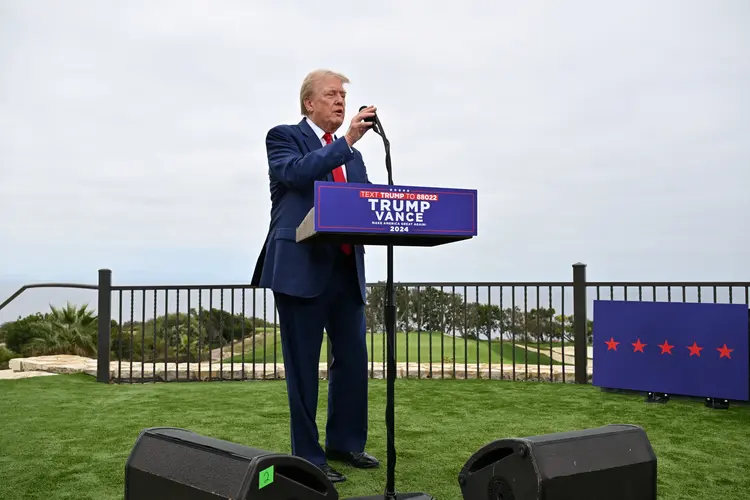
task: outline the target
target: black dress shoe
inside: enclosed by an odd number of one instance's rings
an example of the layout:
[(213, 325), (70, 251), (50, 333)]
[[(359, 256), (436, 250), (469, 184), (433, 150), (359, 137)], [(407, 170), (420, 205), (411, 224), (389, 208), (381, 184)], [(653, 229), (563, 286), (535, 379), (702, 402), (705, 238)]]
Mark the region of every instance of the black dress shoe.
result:
[(332, 468), (329, 464), (325, 463), (317, 466), (327, 476), (328, 480), (333, 483), (342, 482), (346, 480), (346, 476)]
[(327, 449), (326, 452), (326, 456), (329, 460), (333, 460), (343, 462), (356, 468), (365, 469), (378, 467), (380, 463), (376, 458), (364, 452), (345, 452)]

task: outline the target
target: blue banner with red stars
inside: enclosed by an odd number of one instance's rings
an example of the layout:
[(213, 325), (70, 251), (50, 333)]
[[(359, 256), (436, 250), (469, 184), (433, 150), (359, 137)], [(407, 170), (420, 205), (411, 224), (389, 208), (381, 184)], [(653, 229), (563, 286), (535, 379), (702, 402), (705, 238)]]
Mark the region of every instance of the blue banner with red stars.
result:
[(742, 304), (680, 303), (595, 300), (594, 305), (593, 332), (593, 385), (607, 388), (658, 392), (666, 394), (749, 401), (749, 388), (748, 305)]

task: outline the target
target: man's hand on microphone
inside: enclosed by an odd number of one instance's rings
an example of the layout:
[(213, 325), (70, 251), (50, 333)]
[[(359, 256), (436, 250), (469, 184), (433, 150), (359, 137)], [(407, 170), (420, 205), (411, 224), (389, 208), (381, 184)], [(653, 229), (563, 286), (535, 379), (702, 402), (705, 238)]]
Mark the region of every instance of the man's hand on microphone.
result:
[(345, 139), (350, 147), (360, 139), (361, 139), (366, 132), (375, 124), (372, 122), (364, 121), (368, 118), (374, 117), (376, 113), (376, 106), (370, 106), (361, 110), (352, 120), (349, 128), (345, 135)]

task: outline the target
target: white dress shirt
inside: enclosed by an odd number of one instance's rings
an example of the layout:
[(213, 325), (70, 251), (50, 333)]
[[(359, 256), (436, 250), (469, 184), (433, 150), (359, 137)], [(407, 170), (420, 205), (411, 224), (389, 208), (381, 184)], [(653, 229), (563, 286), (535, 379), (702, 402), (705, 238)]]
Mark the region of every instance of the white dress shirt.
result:
[[(326, 132), (319, 127), (308, 117), (305, 117), (308, 124), (312, 129), (318, 137), (322, 145), (325, 146), (327, 145), (323, 137)], [(348, 178), (345, 165), (341, 165), (345, 178), (348, 182)], [(336, 140), (336, 136), (334, 134), (333, 138)]]

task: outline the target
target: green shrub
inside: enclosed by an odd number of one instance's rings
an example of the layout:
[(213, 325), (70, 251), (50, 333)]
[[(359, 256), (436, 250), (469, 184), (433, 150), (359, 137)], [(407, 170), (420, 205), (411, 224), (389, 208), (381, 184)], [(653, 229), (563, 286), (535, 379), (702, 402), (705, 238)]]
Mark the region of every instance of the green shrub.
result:
[(51, 312), (46, 315), (45, 320), (34, 327), (34, 337), (26, 344), (21, 352), (32, 355), (71, 354), (92, 357), (96, 356), (97, 344), (97, 316), (86, 306), (76, 306), (69, 303), (64, 307), (58, 308), (50, 306)]
[(21, 355), (10, 350), (4, 346), (0, 346), (0, 369), (8, 369), (9, 365), (9, 360), (16, 358), (21, 357)]
[(50, 305), (50, 312), (46, 314), (36, 313), (5, 324), (0, 327), (5, 332), (7, 349), (25, 356), (33, 356), (51, 354), (76, 354), (86, 356), (94, 356), (96, 352), (97, 328), (97, 316), (86, 306), (77, 307), (68, 303), (65, 307), (57, 308)]
[(5, 337), (5, 342), (8, 349), (17, 353), (22, 353), (27, 344), (38, 335), (42, 323), (46, 320), (46, 316), (40, 313), (36, 313), (17, 320), (3, 324), (0, 328), (4, 333)]
[[(201, 314), (192, 308), (189, 317), (186, 313), (162, 315), (144, 322), (123, 322), (122, 327), (115, 318), (111, 320), (111, 340), (110, 347), (112, 359), (143, 361), (195, 361), (206, 358), (211, 350), (231, 343), (232, 339), (252, 336), (256, 332), (271, 324), (261, 319), (231, 314), (219, 309), (203, 310)], [(6, 336), (8, 349), (23, 356), (33, 356), (59, 354), (73, 354), (88, 357), (96, 357), (98, 345), (98, 317), (86, 306), (76, 306), (68, 303), (65, 307), (50, 306), (51, 311), (45, 314), (37, 313), (0, 326), (1, 333)]]

